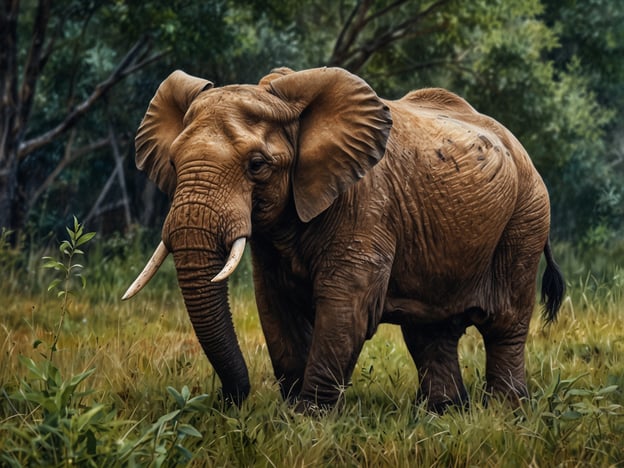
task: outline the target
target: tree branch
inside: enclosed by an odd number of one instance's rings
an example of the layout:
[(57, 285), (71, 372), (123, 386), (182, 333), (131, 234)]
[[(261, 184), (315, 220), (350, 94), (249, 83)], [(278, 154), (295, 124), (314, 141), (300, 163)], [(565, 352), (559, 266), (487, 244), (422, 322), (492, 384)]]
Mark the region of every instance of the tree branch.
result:
[(97, 150), (105, 147), (110, 144), (109, 138), (102, 138), (91, 143), (76, 150), (73, 150), (73, 144), (75, 135), (75, 131), (72, 131), (65, 149), (64, 156), (51, 173), (47, 176), (45, 180), (29, 198), (28, 205), (28, 211), (30, 211), (37, 201), (49, 188), (63, 170), (73, 162), (82, 157)]
[(336, 41), (329, 63), (331, 65), (340, 65), (341, 59), (348, 51), (351, 47), (359, 34), (366, 24), (365, 19), (366, 13), (371, 8), (372, 0), (359, 0), (348, 17)]
[[(335, 43), (332, 55), (332, 59), (337, 56), (342, 55), (342, 52), (350, 47), (354, 38), (355, 34), (351, 27), (357, 15), (360, 21), (370, 6), (370, 0), (363, 4), (362, 1), (358, 1), (355, 6), (351, 11), (341, 30)], [(344, 45), (345, 41), (348, 42), (346, 46)], [(332, 61), (330, 58), (330, 64)]]
[(148, 37), (142, 37), (134, 45), (107, 79), (97, 85), (89, 97), (77, 106), (66, 116), (64, 120), (55, 127), (47, 132), (37, 137), (31, 139), (21, 144), (19, 150), (19, 158), (22, 159), (29, 154), (52, 141), (60, 135), (75, 125), (78, 120), (103, 96), (117, 83), (130, 74), (161, 57), (165, 53), (157, 54), (151, 57), (144, 58), (151, 48)]
[(24, 69), (24, 74), (21, 88), (19, 93), (18, 114), (18, 118), (16, 124), (16, 132), (21, 133), (24, 129), (28, 120), (31, 111), (38, 79), (47, 57), (44, 52), (45, 39), (50, 18), (51, 4), (50, 0), (39, 0), (33, 26), (32, 38), (28, 55)]
[[(373, 54), (395, 42), (422, 32), (415, 31), (419, 24), (438, 9), (451, 0), (438, 0), (425, 9), (410, 17), (396, 26), (389, 28), (382, 29), (372, 36), (374, 37), (358, 47), (353, 47), (359, 36), (368, 24), (392, 11), (406, 3), (406, 0), (398, 0), (364, 18), (362, 10), (355, 21), (356, 10), (363, 8), (364, 4), (358, 3), (345, 24), (334, 49), (332, 56), (329, 61), (330, 65), (342, 66), (354, 72), (358, 71)], [(440, 26), (428, 28), (428, 32), (439, 30)], [(370, 9), (370, 4), (365, 6)]]
[(383, 8), (371, 15), (366, 19), (366, 23), (368, 23), (382, 16), (408, 2), (410, 0), (398, 0), (393, 3)]
[(350, 61), (346, 61), (345, 66), (349, 69), (355, 71), (359, 70), (369, 59), (373, 54), (388, 47), (393, 43), (403, 39), (431, 34), (431, 33), (446, 30), (447, 24), (443, 23), (424, 29), (415, 29), (416, 24), (410, 25), (406, 21), (395, 30), (391, 31), (387, 31), (371, 40), (366, 42), (352, 53), (352, 57)]
[(126, 186), (123, 162), (123, 157), (119, 149), (118, 140), (112, 124), (109, 121), (109, 138), (110, 140), (117, 171), (117, 176), (121, 192), (126, 224), (128, 227), (131, 223), (131, 218), (129, 198)]

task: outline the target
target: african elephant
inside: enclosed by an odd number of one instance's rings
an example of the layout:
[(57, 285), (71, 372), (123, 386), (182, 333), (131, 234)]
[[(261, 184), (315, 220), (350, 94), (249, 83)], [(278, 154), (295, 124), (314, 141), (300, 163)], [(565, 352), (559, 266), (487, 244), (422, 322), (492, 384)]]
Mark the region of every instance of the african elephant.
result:
[(537, 266), (543, 252), (547, 261), (542, 283), (545, 320), (555, 320), (564, 292), (564, 283), (549, 246), (550, 210), (547, 189), (523, 147), (503, 125), (481, 114), (460, 97), (442, 89), (421, 89), (394, 101), (382, 100), (364, 80), (338, 67), (298, 71), (276, 69), (257, 84), (214, 87), (211, 82), (176, 71), (160, 85), (136, 134), (136, 164), (173, 200), (162, 231), (162, 243), (124, 298), (132, 296), (149, 280), (168, 253), (173, 253), (179, 285), (198, 340), (221, 380), (223, 395), (239, 403), (250, 391), (248, 373), (235, 334), (228, 303), (226, 277), (235, 269), (247, 240), (250, 244), (257, 306), (271, 361), (284, 398), (292, 399), (300, 412), (334, 404), (349, 381), (362, 346), (383, 322), (399, 324), (419, 375), (419, 396), (427, 399), (428, 409), (442, 410), (449, 404), (465, 404), (467, 396), (458, 365), (457, 342), (468, 326), (475, 325), (486, 343), (486, 390), (515, 399), (527, 395), (523, 349), (535, 303)]

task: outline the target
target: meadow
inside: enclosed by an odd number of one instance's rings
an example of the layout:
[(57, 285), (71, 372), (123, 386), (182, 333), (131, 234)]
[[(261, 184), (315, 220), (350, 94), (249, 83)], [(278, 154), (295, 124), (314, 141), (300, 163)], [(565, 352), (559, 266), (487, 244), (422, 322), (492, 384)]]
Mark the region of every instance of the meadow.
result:
[(515, 410), (497, 401), (483, 406), (484, 350), (480, 336), (472, 327), (460, 342), (459, 357), (472, 402), (468, 410), (453, 409), (441, 416), (430, 413), (414, 402), (418, 378), (397, 326), (383, 325), (363, 349), (342, 407), (317, 418), (300, 415), (280, 399), (255, 308), (248, 258), (230, 283), (230, 299), (240, 344), (249, 367), (253, 391), (241, 407), (226, 406), (218, 397), (219, 383), (195, 339), (180, 296), (171, 259), (138, 297), (125, 303), (120, 298), (149, 255), (139, 236), (92, 240), (72, 249), (85, 249), (86, 255), (75, 252), (70, 265), (85, 265), (65, 271), (67, 256), (57, 249), (17, 251), (0, 240), (0, 266), (4, 274), (0, 287), (0, 466), (268, 466), (283, 467), (324, 466), (624, 466), (624, 270), (610, 257), (592, 273), (569, 247), (557, 246), (557, 255), (567, 276), (568, 292), (557, 322), (545, 328), (537, 306), (526, 351), (530, 398)]

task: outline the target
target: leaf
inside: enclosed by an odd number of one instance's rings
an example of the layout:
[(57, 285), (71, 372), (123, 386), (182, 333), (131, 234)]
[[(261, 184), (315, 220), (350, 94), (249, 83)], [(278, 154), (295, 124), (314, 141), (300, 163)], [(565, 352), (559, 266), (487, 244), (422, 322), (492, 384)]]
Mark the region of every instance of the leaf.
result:
[(156, 423), (153, 425), (156, 427), (162, 427), (165, 423), (170, 421), (174, 419), (179, 416), (181, 410), (175, 410), (160, 417)]
[(571, 389), (566, 392), (567, 397), (568, 396), (589, 396), (594, 394), (595, 393), (591, 390), (587, 389)]
[(70, 253), (72, 249), (72, 246), (70, 242), (66, 240), (63, 240), (59, 246), (59, 248), (60, 252), (64, 254), (69, 255), (69, 251)]
[(185, 461), (190, 461), (193, 457), (193, 453), (178, 443), (175, 447), (178, 452), (184, 457)]
[(56, 260), (51, 257), (43, 257), (42, 259), (44, 262), (42, 266), (44, 268), (53, 268), (57, 270), (63, 268), (64, 268), (64, 264)]
[(171, 396), (172, 395), (175, 400), (177, 405), (179, 408), (183, 408), (185, 405), (185, 398), (174, 388), (168, 385), (167, 390)]
[(50, 283), (48, 286), (47, 291), (49, 292), (54, 289), (60, 284), (62, 280), (58, 278), (50, 282)]
[(88, 232), (90, 233), (83, 234), (78, 240), (76, 244), (76, 246), (79, 246), (84, 244), (90, 241), (96, 234), (96, 232)]
[(22, 355), (18, 358), (22, 365), (26, 366), (26, 367), (34, 376), (43, 381), (48, 380), (47, 369), (41, 369), (32, 359)]
[(564, 420), (568, 421), (572, 421), (580, 419), (583, 415), (580, 412), (572, 410), (564, 411), (561, 415), (561, 419)]
[(612, 393), (618, 390), (619, 386), (617, 385), (611, 385), (598, 390), (597, 395), (603, 395)]
[(197, 411), (205, 411), (205, 407), (203, 405), (204, 400), (205, 400), (212, 397), (211, 396), (207, 394), (200, 394), (186, 401), (186, 408), (191, 409)]
[(72, 377), (69, 384), (75, 387), (76, 386), (87, 378), (95, 372), (96, 368), (92, 368), (83, 372)]
[(189, 424), (179, 424), (177, 428), (178, 432), (185, 435), (193, 437), (201, 438), (203, 436), (202, 435), (196, 428)]

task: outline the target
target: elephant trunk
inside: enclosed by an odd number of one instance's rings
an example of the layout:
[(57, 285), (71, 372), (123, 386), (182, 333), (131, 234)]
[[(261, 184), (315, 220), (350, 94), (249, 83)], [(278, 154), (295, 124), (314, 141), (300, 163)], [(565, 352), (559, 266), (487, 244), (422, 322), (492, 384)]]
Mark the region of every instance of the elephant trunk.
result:
[[(250, 387), (247, 367), (242, 355), (235, 332), (228, 300), (228, 281), (215, 282), (211, 280), (221, 272), (230, 246), (219, 240), (217, 234), (209, 232), (203, 225), (189, 225), (181, 226), (172, 220), (189, 219), (189, 213), (179, 213), (188, 209), (187, 205), (179, 209), (173, 207), (163, 229), (163, 239), (168, 248), (173, 254), (179, 284), (189, 316), (198, 339), (205, 353), (221, 380), (223, 396), (228, 400), (238, 404), (244, 400), (249, 393)], [(192, 216), (196, 219), (203, 216)]]

